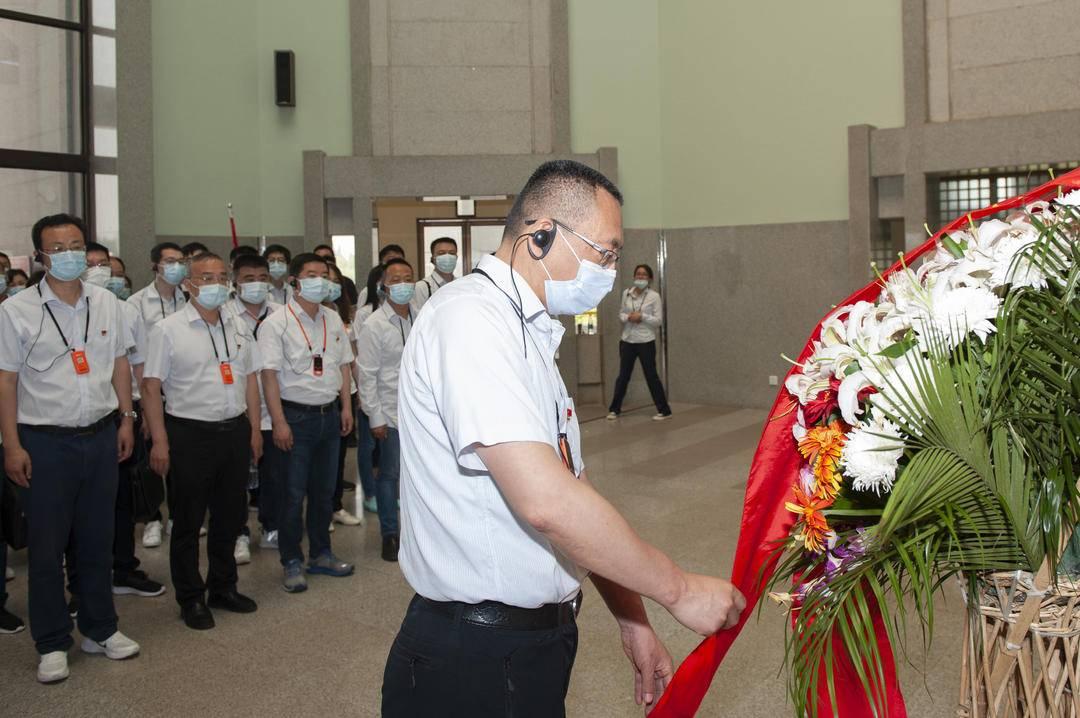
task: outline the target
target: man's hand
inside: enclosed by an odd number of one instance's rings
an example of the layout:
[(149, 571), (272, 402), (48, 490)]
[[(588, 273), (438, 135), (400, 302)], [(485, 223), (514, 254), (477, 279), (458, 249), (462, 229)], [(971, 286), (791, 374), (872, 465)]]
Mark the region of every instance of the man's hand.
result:
[(169, 447), (167, 442), (158, 441), (153, 443), (150, 453), (150, 465), (153, 471), (164, 478), (168, 474), (170, 462), (169, 453)]
[(342, 408), (340, 422), (341, 426), (340, 433), (341, 437), (346, 437), (353, 431), (354, 425), (353, 414), (352, 416), (351, 408)]
[(127, 460), (132, 454), (134, 446), (134, 437), (133, 420), (129, 417), (125, 417), (121, 421), (117, 434), (118, 462), (121, 463)]
[(141, 424), (141, 434), (144, 441), (149, 442), (151, 439), (151, 433), (150, 428), (148, 422), (144, 420)]
[(252, 459), (257, 464), (263, 456), (263, 439), (261, 431), (256, 428), (252, 430), (251, 435), (250, 444)]
[(635, 683), (635, 701), (637, 705), (646, 707), (646, 712), (651, 711), (671, 680), (674, 670), (672, 658), (649, 624), (632, 623), (620, 626), (623, 649), (634, 669)]
[(678, 598), (667, 609), (680, 623), (703, 636), (709, 636), (721, 630), (728, 629), (737, 624), (741, 613), (746, 605), (745, 599), (739, 590), (726, 580), (702, 575), (687, 573), (685, 577), (685, 584)]
[(641, 312), (636, 311), (629, 314), (628, 320), (633, 323), (640, 323), (642, 317)]
[(287, 423), (283, 422), (279, 423), (275, 422), (273, 425), (272, 438), (276, 447), (285, 452), (291, 451), (293, 447), (293, 435), (291, 429)]
[(31, 477), (31, 460), (27, 451), (20, 447), (16, 447), (6, 446), (4, 454), (4, 470), (7, 476), (15, 483), (24, 488), (28, 488)]
[(372, 436), (377, 440), (386, 440), (388, 435), (388, 429), (387, 425), (383, 425), (378, 427), (372, 427), (371, 432)]

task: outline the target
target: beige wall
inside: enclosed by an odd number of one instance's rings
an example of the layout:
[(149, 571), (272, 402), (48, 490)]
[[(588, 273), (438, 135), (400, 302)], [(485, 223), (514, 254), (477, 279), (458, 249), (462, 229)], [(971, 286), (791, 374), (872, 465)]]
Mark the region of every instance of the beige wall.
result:
[(927, 0), (926, 7), (928, 88), (930, 119), (935, 122), (1003, 116), (1080, 108), (1080, 85), (1075, 80), (1080, 67), (1080, 50), (1076, 40), (1080, 33), (1080, 0)]

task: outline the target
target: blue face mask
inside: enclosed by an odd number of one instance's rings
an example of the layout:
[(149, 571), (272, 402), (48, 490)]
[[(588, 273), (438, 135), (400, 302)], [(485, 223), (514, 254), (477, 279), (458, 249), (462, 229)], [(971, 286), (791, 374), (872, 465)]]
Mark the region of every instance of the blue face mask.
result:
[(117, 293), (117, 297), (121, 300), (126, 300), (130, 298), (131, 294), (131, 290), (125, 286)]
[(329, 288), (328, 299), (332, 302), (336, 302), (341, 297), (342, 293), (342, 289), (340, 284), (333, 282), (329, 282)]
[(207, 310), (219, 309), (228, 299), (228, 289), (225, 285), (219, 284), (209, 284), (198, 287), (198, 293), (195, 298), (197, 302)]
[(412, 299), (415, 293), (415, 283), (399, 283), (387, 287), (387, 291), (390, 299), (393, 303), (400, 305), (408, 304)]
[(12, 286), (7, 289), (7, 293), (9, 297), (13, 297), (27, 288), (24, 286)]
[(434, 266), (441, 272), (447, 274), (453, 273), (457, 266), (458, 256), (451, 254), (445, 254), (434, 257)]
[(61, 281), (71, 281), (80, 277), (87, 268), (86, 261), (86, 252), (82, 250), (60, 252), (50, 255), (50, 265), (48, 270), (51, 275)]
[(7, 289), (7, 282), (6, 277), (0, 274), (0, 295), (4, 294)]
[(648, 288), (649, 281), (644, 279), (634, 279), (634, 285), (637, 289), (642, 290)]
[(162, 276), (168, 284), (175, 286), (179, 285), (187, 275), (187, 268), (183, 263), (179, 262), (163, 264)]
[(327, 297), (329, 293), (329, 286), (330, 282), (326, 279), (321, 277), (307, 277), (300, 279), (300, 297), (307, 301), (318, 304), (323, 302)]
[(269, 284), (265, 282), (255, 281), (238, 285), (238, 290), (241, 300), (250, 304), (262, 304), (266, 301), (269, 291)]
[(109, 277), (105, 283), (105, 288), (112, 292), (115, 295), (121, 298), (121, 294), (125, 291), (127, 291), (125, 282), (122, 277)]
[(269, 262), (269, 273), (275, 281), (284, 277), (288, 271), (286, 263), (281, 261)]
[(577, 315), (597, 307), (602, 299), (612, 290), (617, 272), (613, 269), (605, 269), (594, 262), (581, 259), (567, 240), (562, 237), (579, 263), (575, 278), (568, 280), (554, 280), (541, 259), (541, 263), (549, 277), (545, 282), (545, 292), (547, 308), (551, 315)]

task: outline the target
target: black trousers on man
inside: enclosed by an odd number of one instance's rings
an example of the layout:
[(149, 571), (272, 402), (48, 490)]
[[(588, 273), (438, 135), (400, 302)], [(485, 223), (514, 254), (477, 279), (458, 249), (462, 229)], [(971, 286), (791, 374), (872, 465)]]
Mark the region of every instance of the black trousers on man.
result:
[[(166, 430), (169, 438), (172, 485), (171, 516), (173, 520), (173, 531), (170, 542), (170, 568), (177, 602), (181, 607), (206, 599), (207, 590), (211, 595), (235, 591), (237, 583), (237, 570), (234, 555), (235, 540), (248, 515), (246, 491), (249, 465), (251, 429), (246, 414), (225, 422), (203, 422), (166, 415)], [(208, 572), (205, 582), (199, 570), (199, 531), (208, 508), (210, 516), (207, 542)]]
[(462, 620), (460, 608), (454, 618), (434, 609), (423, 598), (415, 597), (410, 605), (400, 631), (387, 659), (382, 690), (382, 718), (485, 718), (489, 716), (513, 716), (517, 718), (557, 718), (565, 715), (564, 703), (577, 650), (578, 630), (573, 620), (557, 628), (524, 631), (476, 625)]
[(656, 342), (634, 343), (620, 341), (620, 371), (616, 381), (614, 395), (608, 410), (617, 414), (621, 412), (623, 402), (633, 370), (635, 361), (640, 360), (649, 390), (658, 413), (666, 415), (671, 413), (663, 385), (658, 375), (656, 367)]

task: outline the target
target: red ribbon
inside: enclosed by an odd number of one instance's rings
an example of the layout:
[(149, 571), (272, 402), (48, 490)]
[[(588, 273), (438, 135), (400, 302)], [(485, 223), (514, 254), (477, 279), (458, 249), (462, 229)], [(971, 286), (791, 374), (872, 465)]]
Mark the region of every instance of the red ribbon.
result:
[[(802, 462), (791, 433), (796, 418), (790, 395), (781, 387), (767, 420), (751, 467), (746, 491), (739, 538), (731, 580), (745, 594), (747, 605), (738, 626), (706, 638), (684, 661), (651, 715), (655, 718), (688, 718), (695, 715), (718, 667), (750, 616), (761, 595), (760, 589), (775, 571), (775, 558), (770, 561), (776, 542), (787, 539), (793, 524), (793, 515), (785, 509)], [(959, 217), (883, 274), (885, 278), (937, 247), (937, 241), (943, 234), (965, 228), (973, 221), (1038, 200), (1052, 198), (1060, 190), (1080, 189), (1080, 169), (1076, 169), (1026, 194)], [(837, 713), (844, 718), (873, 715), (851, 661), (835, 636)], [(891, 718), (905, 718), (907, 713), (896, 677), (892, 651), (875, 605), (874, 616), (886, 680), (885, 705)], [(874, 281), (845, 299), (840, 306), (877, 299), (881, 290), (880, 282)], [(810, 357), (822, 329), (818, 323), (797, 360), (801, 363)], [(824, 680), (817, 701), (823, 716), (833, 714)]]

